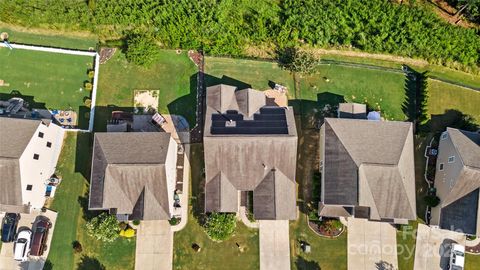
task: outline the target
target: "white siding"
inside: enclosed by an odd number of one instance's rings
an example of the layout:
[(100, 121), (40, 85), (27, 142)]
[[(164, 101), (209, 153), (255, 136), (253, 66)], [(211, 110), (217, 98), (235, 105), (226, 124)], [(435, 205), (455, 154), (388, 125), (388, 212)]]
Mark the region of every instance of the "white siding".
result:
[[(46, 192), (45, 182), (55, 171), (57, 163), (63, 142), (64, 130), (60, 127), (54, 124), (47, 126), (43, 124), (40, 124), (20, 158), (20, 169), (23, 204), (29, 204), (34, 208), (39, 208), (43, 207), (45, 200), (45, 190)], [(32, 191), (26, 191), (27, 185), (32, 185)], [(34, 154), (39, 154), (39, 159), (37, 160), (33, 159)], [(44, 134), (43, 138), (38, 137), (39, 131)], [(51, 142), (51, 148), (47, 147), (47, 142)]]

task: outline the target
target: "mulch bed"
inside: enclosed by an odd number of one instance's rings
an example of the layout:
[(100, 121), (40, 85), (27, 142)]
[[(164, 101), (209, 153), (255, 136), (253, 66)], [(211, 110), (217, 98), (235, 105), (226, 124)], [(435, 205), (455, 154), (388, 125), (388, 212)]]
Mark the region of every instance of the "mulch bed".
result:
[(473, 247), (466, 247), (466, 251), (470, 253), (480, 254), (480, 242), (479, 244)]
[(308, 219), (308, 224), (311, 229), (313, 230), (318, 234), (322, 236), (329, 237), (333, 238), (338, 236), (343, 232), (344, 228), (332, 230), (326, 230), (324, 226), (320, 226), (317, 222), (313, 222), (309, 220)]
[(197, 51), (193, 50), (189, 50), (188, 53), (189, 58), (194, 62), (197, 67), (201, 65), (203, 55)]
[(101, 48), (100, 51), (99, 56), (100, 54), (100, 64), (103, 64), (107, 62), (115, 53), (117, 49), (115, 48)]

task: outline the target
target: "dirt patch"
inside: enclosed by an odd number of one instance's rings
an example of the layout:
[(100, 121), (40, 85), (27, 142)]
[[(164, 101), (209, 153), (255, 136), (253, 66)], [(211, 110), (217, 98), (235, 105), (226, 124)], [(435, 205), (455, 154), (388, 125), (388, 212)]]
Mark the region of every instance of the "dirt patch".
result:
[(110, 59), (112, 58), (115, 53), (117, 49), (115, 48), (101, 48), (100, 51), (99, 56), (100, 54), (100, 64), (104, 64)]
[(134, 93), (134, 112), (137, 113), (153, 113), (157, 111), (158, 110), (159, 94), (160, 90), (135, 90)]

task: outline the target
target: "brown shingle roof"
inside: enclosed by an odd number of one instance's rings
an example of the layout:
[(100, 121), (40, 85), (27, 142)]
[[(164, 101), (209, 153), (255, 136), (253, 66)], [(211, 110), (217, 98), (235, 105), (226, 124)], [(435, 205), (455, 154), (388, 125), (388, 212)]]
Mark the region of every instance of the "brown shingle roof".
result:
[(90, 195), (90, 209), (107, 209), (116, 208), (118, 214), (132, 214), (138, 204), (144, 207), (140, 210), (141, 218), (147, 220), (170, 219), (167, 189), (165, 163), (170, 141), (170, 133), (157, 132), (159, 133), (95, 133)]

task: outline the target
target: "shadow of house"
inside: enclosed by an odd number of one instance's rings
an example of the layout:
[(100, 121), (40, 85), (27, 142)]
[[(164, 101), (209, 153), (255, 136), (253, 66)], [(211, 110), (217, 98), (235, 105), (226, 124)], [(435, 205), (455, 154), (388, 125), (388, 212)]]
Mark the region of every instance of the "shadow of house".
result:
[(428, 72), (418, 72), (411, 68), (406, 66), (405, 95), (405, 100), (402, 106), (402, 110), (407, 117), (408, 121), (414, 122), (414, 133), (416, 133), (420, 125), (424, 124), (427, 119), (427, 101), (428, 97), (427, 93), (428, 79)]
[(431, 115), (430, 119), (427, 124), (431, 132), (435, 133), (439, 133), (445, 131), (447, 127), (449, 127), (469, 131), (476, 131), (480, 126), (476, 122), (476, 121), (472, 116), (464, 114), (461, 111), (453, 109), (449, 109), (442, 114)]
[(87, 256), (83, 256), (77, 266), (77, 270), (104, 270), (106, 269), (104, 265), (99, 262), (98, 259), (91, 257)]
[(46, 104), (44, 103), (35, 101), (35, 96), (31, 96), (23, 95), (21, 92), (14, 90), (9, 93), (0, 93), (0, 100), (3, 101), (7, 101), (12, 98), (22, 98), (24, 101), (24, 107), (28, 108), (29, 110), (34, 109), (47, 109)]
[(190, 75), (190, 90), (189, 94), (178, 98), (168, 104), (167, 107), (170, 114), (181, 115), (186, 119), (189, 124), (190, 129), (194, 128), (198, 121), (197, 116), (197, 107), (199, 104), (199, 100), (197, 100), (198, 93), (197, 84), (197, 80), (198, 72)]
[(306, 259), (300, 256), (296, 258), (295, 265), (298, 270), (319, 270), (321, 269), (318, 263), (314, 261), (309, 261)]
[[(228, 76), (223, 75), (221, 78), (213, 76), (208, 74), (204, 74), (205, 76), (205, 83), (206, 87), (207, 87), (220, 84), (224, 84), (234, 86), (238, 88), (238, 90), (249, 88), (253, 88), (252, 87), (251, 85), (247, 83)], [(268, 85), (268, 82), (266, 82), (266, 85)]]
[(288, 105), (293, 107), (295, 115), (300, 115), (301, 125), (302, 129), (306, 129), (317, 128), (321, 125), (324, 117), (337, 117), (337, 111), (339, 103), (345, 102), (344, 96), (328, 92), (317, 93), (317, 100), (311, 100), (299, 99), (289, 100)]
[(85, 132), (76, 133), (77, 138), (76, 142), (75, 165), (75, 172), (81, 173), (83, 177), (89, 181), (90, 177), (91, 156), (92, 150), (92, 134)]

